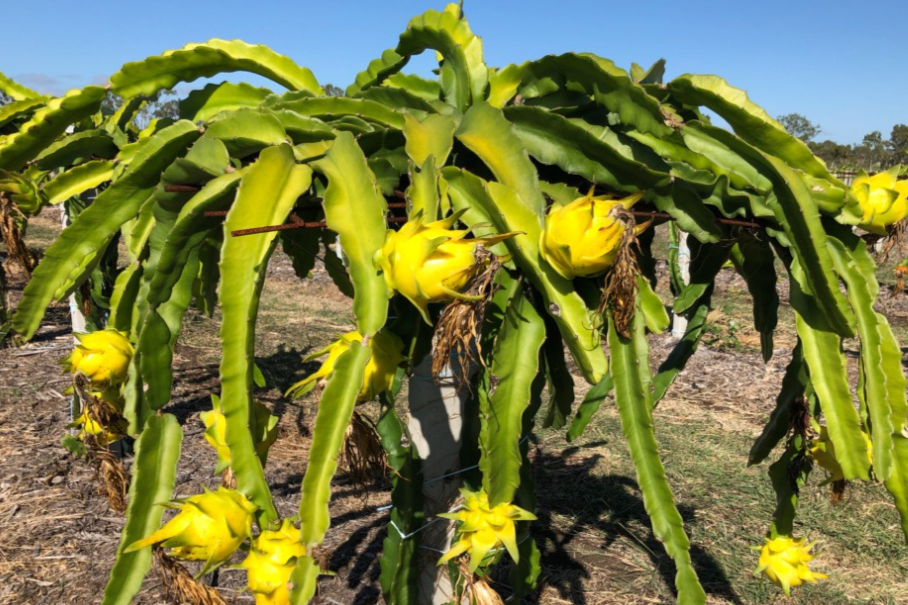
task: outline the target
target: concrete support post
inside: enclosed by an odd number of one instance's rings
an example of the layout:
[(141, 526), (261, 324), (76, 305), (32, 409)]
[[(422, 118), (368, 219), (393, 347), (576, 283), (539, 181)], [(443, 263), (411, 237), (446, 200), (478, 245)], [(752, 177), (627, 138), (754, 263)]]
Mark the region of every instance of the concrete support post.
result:
[[(452, 509), (459, 497), (460, 475), (456, 474), (440, 479), (439, 478), (459, 470), (464, 406), (469, 395), (467, 387), (458, 389), (451, 366), (446, 367), (445, 373), (436, 381), (431, 375), (431, 358), (427, 357), (418, 365), (409, 381), (409, 398), (410, 416), (408, 426), (411, 438), (421, 459), (424, 481), (425, 512), (427, 520), (434, 521), (435, 515)], [(441, 605), (452, 601), (453, 591), (446, 569), (435, 565), (442, 551), (447, 551), (453, 536), (454, 525), (452, 521), (440, 519), (424, 530), (420, 537), (422, 548), (419, 563), (419, 605)]]
[[(678, 247), (678, 260), (682, 279), (685, 284), (690, 283), (690, 250), (688, 246), (688, 233), (679, 230)], [(686, 331), (688, 322), (686, 318), (673, 312), (671, 333), (674, 338), (678, 339), (682, 338)]]

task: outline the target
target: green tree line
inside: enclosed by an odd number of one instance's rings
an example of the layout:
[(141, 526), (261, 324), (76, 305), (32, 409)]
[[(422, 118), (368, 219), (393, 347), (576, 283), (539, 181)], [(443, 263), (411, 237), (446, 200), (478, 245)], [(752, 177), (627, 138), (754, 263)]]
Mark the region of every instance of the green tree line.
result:
[(817, 156), (821, 157), (831, 169), (842, 170), (863, 168), (869, 172), (884, 170), (894, 165), (908, 163), (908, 125), (904, 124), (893, 125), (889, 138), (885, 139), (880, 131), (874, 131), (865, 135), (860, 144), (842, 144), (829, 140), (817, 141), (822, 128), (801, 114), (793, 113), (777, 117), (789, 133), (803, 140)]

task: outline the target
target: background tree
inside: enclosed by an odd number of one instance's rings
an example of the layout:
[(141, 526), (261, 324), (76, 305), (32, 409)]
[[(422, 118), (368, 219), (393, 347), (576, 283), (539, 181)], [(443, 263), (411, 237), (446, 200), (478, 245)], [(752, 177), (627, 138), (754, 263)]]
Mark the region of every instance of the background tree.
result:
[(1, 90), (0, 91), (0, 106), (6, 105), (7, 104), (12, 101), (11, 97)]
[(826, 140), (818, 143), (812, 141), (809, 145), (810, 149), (819, 157), (823, 159), (829, 168), (834, 170), (854, 168), (856, 163), (854, 148), (850, 145), (843, 145), (830, 140)]
[[(164, 89), (156, 92), (147, 98), (141, 108), (137, 111), (133, 120), (137, 127), (144, 129), (152, 120), (165, 118), (178, 119), (179, 115), (179, 100), (178, 93), (171, 89)], [(123, 98), (110, 91), (101, 104), (101, 113), (106, 116), (112, 115), (123, 106)]]
[(777, 119), (785, 128), (790, 134), (800, 139), (806, 143), (811, 142), (822, 130), (819, 124), (813, 123), (804, 116), (797, 113), (793, 113), (780, 116)]
[(904, 124), (896, 124), (892, 129), (889, 141), (885, 142), (889, 151), (889, 160), (890, 164), (908, 163), (908, 125)]
[(343, 88), (334, 85), (330, 83), (324, 85), (325, 95), (329, 97), (341, 97), (345, 95)]
[(141, 127), (144, 120), (146, 124), (153, 119), (160, 119), (169, 118), (175, 120), (179, 119), (180, 115), (179, 104), (180, 98), (177, 92), (171, 89), (166, 89), (157, 92), (149, 98), (145, 105), (136, 118), (137, 124)]
[(862, 144), (856, 150), (861, 166), (872, 172), (881, 169), (887, 154), (886, 145), (880, 131), (874, 131), (863, 136)]

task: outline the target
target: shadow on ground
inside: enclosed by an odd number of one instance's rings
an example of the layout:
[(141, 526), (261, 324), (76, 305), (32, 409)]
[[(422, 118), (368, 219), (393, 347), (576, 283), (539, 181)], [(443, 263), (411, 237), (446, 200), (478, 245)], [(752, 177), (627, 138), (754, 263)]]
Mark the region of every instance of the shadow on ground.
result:
[[(539, 499), (537, 513), (539, 520), (532, 524), (533, 536), (542, 554), (541, 590), (553, 590), (564, 600), (579, 605), (587, 605), (591, 585), (603, 580), (616, 592), (622, 586), (633, 587), (649, 582), (655, 572), (668, 591), (674, 591), (675, 565), (653, 533), (635, 480), (623, 475), (596, 473), (595, 468), (602, 458), (599, 454), (583, 455), (578, 448), (570, 448), (559, 456), (537, 451), (532, 464)], [(377, 584), (382, 543), (387, 534), (387, 515), (374, 519), (369, 511), (350, 511), (331, 522), (339, 526), (359, 519), (362, 523), (331, 551), (328, 567), (333, 570), (345, 569), (343, 576), (335, 579), (355, 593), (354, 605), (366, 605), (381, 602)], [(707, 593), (728, 603), (744, 605), (717, 561), (700, 544), (693, 544), (690, 551), (694, 567)], [(628, 562), (625, 556), (629, 541), (653, 564), (651, 568), (643, 569)], [(495, 587), (505, 598), (510, 595), (507, 565), (502, 565), (494, 575)], [(697, 524), (696, 510), (680, 502), (679, 509), (686, 526)], [(538, 595), (533, 595), (525, 602), (538, 602)], [(348, 491), (355, 488), (346, 487), (337, 492)], [(563, 519), (571, 519), (567, 527)]]
[[(542, 584), (558, 593), (561, 598), (577, 605), (586, 605), (594, 573), (613, 587), (640, 585), (641, 580), (647, 581), (652, 572), (630, 564), (617, 547), (618, 540), (634, 543), (649, 559), (664, 584), (674, 593), (675, 565), (653, 533), (636, 480), (623, 475), (596, 473), (595, 469), (602, 457), (598, 454), (584, 455), (579, 448), (570, 448), (559, 454), (550, 454), (537, 449), (533, 462), (533, 475), (537, 488), (539, 521), (532, 523), (533, 536), (541, 552)], [(700, 544), (692, 544), (690, 552), (694, 567), (707, 594), (737, 605), (743, 605), (719, 563)], [(697, 523), (696, 509), (678, 502), (678, 508), (687, 528)], [(501, 570), (498, 587), (504, 595), (508, 576)], [(566, 527), (565, 519), (571, 519)]]
[[(211, 394), (219, 392), (219, 362), (203, 362), (193, 356), (192, 352), (178, 346), (178, 354), (188, 359), (189, 363), (182, 363), (174, 372), (174, 384), (177, 391), (166, 411), (175, 415), (182, 425), (191, 415), (211, 409)], [(274, 389), (279, 393), (284, 393), (290, 386), (320, 368), (321, 361), (302, 362), (309, 350), (286, 349), (282, 346), (271, 356), (256, 358), (256, 364), (260, 369), (268, 387)], [(300, 408), (286, 397), (272, 397), (272, 410), (275, 415), (282, 416), (288, 412), (288, 408)], [(304, 435), (308, 434), (308, 429), (301, 425), (299, 427)]]

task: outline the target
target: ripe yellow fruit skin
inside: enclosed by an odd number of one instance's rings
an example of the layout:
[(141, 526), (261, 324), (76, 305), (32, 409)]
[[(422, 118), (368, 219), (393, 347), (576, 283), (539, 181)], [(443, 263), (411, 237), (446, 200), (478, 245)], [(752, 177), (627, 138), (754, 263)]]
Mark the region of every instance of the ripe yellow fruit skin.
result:
[(68, 357), (63, 360), (67, 372), (84, 374), (94, 385), (106, 385), (122, 383), (127, 378), (129, 365), (134, 353), (134, 348), (124, 333), (111, 329), (107, 329), (84, 334), (76, 334), (79, 343)]
[[(200, 418), (206, 428), (204, 435), (205, 440), (214, 448), (218, 456), (218, 463), (215, 469), (215, 474), (220, 473), (230, 466), (232, 458), (226, 439), (227, 420), (222, 411), (219, 397), (212, 394), (212, 410), (200, 412)], [(277, 419), (271, 415), (267, 407), (259, 402), (253, 402), (253, 410), (257, 432), (254, 436), (256, 453), (264, 464), (269, 449), (277, 437), (276, 425)]]
[(215, 449), (218, 457), (218, 464), (214, 472), (217, 473), (229, 466), (231, 460), (231, 456), (229, 448), (226, 442), (226, 418), (220, 408), (219, 401), (213, 404), (212, 410), (200, 412), (200, 418), (206, 428), (204, 435), (205, 440)]
[(815, 583), (819, 579), (827, 579), (826, 574), (812, 572), (806, 564), (815, 558), (810, 554), (813, 544), (804, 544), (805, 538), (795, 538), (788, 536), (780, 536), (775, 538), (767, 538), (762, 548), (758, 567), (754, 573), (764, 575), (770, 580), (783, 589), (786, 596), (790, 596), (790, 588), (798, 586), (805, 582)]
[(172, 505), (180, 509), (179, 513), (151, 535), (128, 546), (123, 552), (132, 552), (159, 543), (164, 547), (171, 549), (170, 555), (178, 559), (206, 561), (198, 576), (206, 574), (227, 561), (246, 539), (251, 538), (253, 517), (256, 506), (239, 492), (219, 487), (217, 491), (206, 490), (202, 493), (177, 502)]
[(464, 212), (458, 212), (443, 220), (425, 223), (421, 215), (414, 217), (402, 226), (399, 231), (388, 230), (383, 247), (375, 254), (374, 265), (382, 271), (389, 292), (398, 292), (416, 306), (427, 323), (431, 323), (428, 314), (428, 304), (451, 301), (455, 298), (467, 298), (463, 293), (471, 279), (486, 267), (477, 257), (478, 249), (492, 246), (515, 234), (511, 233), (477, 238), (466, 238), (469, 229), (457, 230), (450, 229)]
[(288, 605), (290, 601), (289, 581), (296, 564), (296, 559), (306, 555), (305, 546), (299, 541), (300, 533), (288, 519), (284, 519), (278, 531), (265, 530), (253, 541), (249, 554), (239, 567), (247, 569), (247, 587), (254, 594), (256, 605)]
[(440, 514), (439, 516), (461, 522), (457, 528), (458, 540), (438, 561), (439, 566), (465, 552), (470, 552), (470, 571), (475, 572), (485, 558), (499, 548), (505, 547), (515, 562), (519, 561), (519, 554), (516, 539), (516, 521), (537, 519), (535, 515), (513, 504), (502, 503), (491, 508), (487, 493), (483, 490), (476, 492), (462, 489), (465, 501), (461, 510), (457, 512)]
[(615, 216), (616, 208), (629, 209), (642, 197), (643, 191), (621, 199), (613, 199), (609, 196), (592, 196), (592, 189), (588, 194), (562, 207), (552, 210), (546, 217), (545, 228), (541, 237), (540, 248), (543, 257), (558, 273), (568, 279), (597, 276), (607, 271), (613, 263), (624, 235), (625, 223)]
[(863, 211), (863, 218), (859, 226), (866, 231), (880, 235), (887, 235), (887, 227), (908, 218), (908, 180), (896, 180), (900, 167), (896, 166), (889, 170), (870, 176), (863, 171), (852, 182), (851, 191), (857, 199)]

